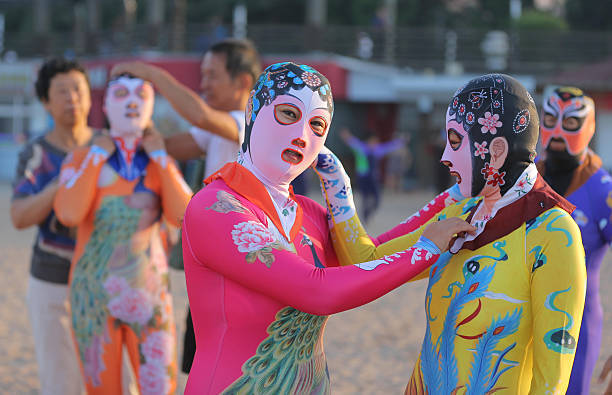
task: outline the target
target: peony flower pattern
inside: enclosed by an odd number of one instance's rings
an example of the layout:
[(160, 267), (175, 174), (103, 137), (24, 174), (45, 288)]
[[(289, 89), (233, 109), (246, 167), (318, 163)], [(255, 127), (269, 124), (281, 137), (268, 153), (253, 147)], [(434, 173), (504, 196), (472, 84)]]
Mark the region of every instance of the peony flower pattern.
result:
[(141, 351), (148, 364), (152, 362), (163, 366), (167, 366), (171, 364), (173, 360), (174, 339), (169, 333), (161, 330), (149, 333), (141, 347)]
[(140, 365), (138, 379), (142, 395), (156, 395), (167, 394), (170, 388), (170, 383), (167, 374), (167, 369), (163, 366), (156, 363), (151, 363), (147, 361), (146, 363)]
[(482, 133), (486, 133), (488, 132), (494, 135), (497, 133), (497, 128), (502, 126), (502, 122), (499, 119), (499, 114), (492, 114), (488, 111), (484, 113), (484, 117), (478, 119), (478, 123), (483, 126), (481, 128)]
[(128, 288), (110, 300), (107, 306), (111, 315), (124, 322), (130, 324), (138, 324), (142, 326), (146, 325), (153, 315), (153, 306), (151, 302), (151, 298), (144, 290)]
[(103, 285), (104, 288), (108, 294), (113, 295), (119, 294), (126, 290), (130, 288), (127, 281), (124, 277), (120, 277), (112, 275), (110, 275), (106, 280)]
[(275, 258), (272, 253), (272, 249), (282, 249), (282, 247), (275, 239), (272, 233), (260, 223), (253, 221), (237, 223), (231, 233), (234, 243), (238, 248), (238, 252), (246, 252), (246, 262), (253, 263), (258, 259), (268, 267), (274, 262)]

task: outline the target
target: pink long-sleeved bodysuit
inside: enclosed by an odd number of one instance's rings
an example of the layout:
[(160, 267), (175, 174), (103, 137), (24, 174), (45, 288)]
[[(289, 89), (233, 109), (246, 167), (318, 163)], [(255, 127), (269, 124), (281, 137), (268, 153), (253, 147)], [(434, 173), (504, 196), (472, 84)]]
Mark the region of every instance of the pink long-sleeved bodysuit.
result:
[(185, 215), (183, 227), (183, 250), (188, 293), (194, 322), (197, 350), (185, 393), (189, 394), (226, 393), (329, 393), (329, 379), (322, 341), (327, 315), (356, 307), (373, 300), (399, 286), (435, 262), (439, 256), (417, 246), (382, 259), (355, 265), (339, 267), (331, 245), (326, 213), (320, 205), (303, 196), (292, 196), (298, 205), (296, 220), (289, 237), (285, 236), (276, 211), (264, 186), (247, 170), (235, 162), (227, 165), (219, 172), (218, 179), (199, 192), (190, 202)]

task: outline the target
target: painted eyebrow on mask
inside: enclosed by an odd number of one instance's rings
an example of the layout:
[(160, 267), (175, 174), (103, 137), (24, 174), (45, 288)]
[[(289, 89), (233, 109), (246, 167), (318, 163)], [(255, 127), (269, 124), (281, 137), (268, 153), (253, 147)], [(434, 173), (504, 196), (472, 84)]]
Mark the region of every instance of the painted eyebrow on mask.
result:
[(285, 94), (292, 97), (293, 97), (298, 100), (303, 104), (305, 103), (298, 97), (292, 94), (288, 93)]

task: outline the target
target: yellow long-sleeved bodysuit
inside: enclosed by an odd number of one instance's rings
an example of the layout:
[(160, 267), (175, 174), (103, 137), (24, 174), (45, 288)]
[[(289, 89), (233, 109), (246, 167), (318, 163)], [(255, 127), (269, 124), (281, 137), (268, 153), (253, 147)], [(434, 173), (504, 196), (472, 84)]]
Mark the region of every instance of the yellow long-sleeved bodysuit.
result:
[[(586, 281), (584, 253), (579, 229), (568, 213), (557, 206), (553, 206), (501, 237), (471, 250), (464, 248), (454, 255), (447, 252), (419, 278), (429, 277), (425, 300), (426, 331), (420, 355), (406, 390), (410, 394), (527, 394), (565, 394), (570, 375), (583, 311)], [(426, 225), (409, 234), (375, 246), (359, 224), (359, 237), (355, 237), (354, 230), (342, 224), (335, 225), (334, 247), (347, 252), (352, 262), (362, 262), (403, 250), (414, 243), (422, 233)], [(429, 222), (453, 216), (467, 217), (471, 208), (479, 202), (478, 198), (463, 200), (444, 209)], [(356, 215), (350, 223), (360, 223)]]

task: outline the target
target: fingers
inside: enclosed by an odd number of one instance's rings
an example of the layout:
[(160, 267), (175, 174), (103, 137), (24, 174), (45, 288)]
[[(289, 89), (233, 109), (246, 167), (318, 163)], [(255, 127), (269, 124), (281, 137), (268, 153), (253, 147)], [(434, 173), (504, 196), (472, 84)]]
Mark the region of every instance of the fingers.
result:
[(120, 63), (114, 66), (111, 70), (111, 78), (124, 73), (130, 74), (136, 77), (147, 79), (144, 76), (146, 65), (141, 62), (123, 62), (125, 63)]
[(123, 73), (129, 73), (129, 67), (125, 67), (129, 64), (125, 63), (120, 63), (112, 67), (110, 74), (112, 78)]
[(464, 220), (460, 218), (456, 217), (452, 217), (438, 222), (445, 226), (448, 232), (450, 232), (454, 235), (455, 234), (464, 234), (466, 233), (475, 234), (477, 228), (473, 226)]

